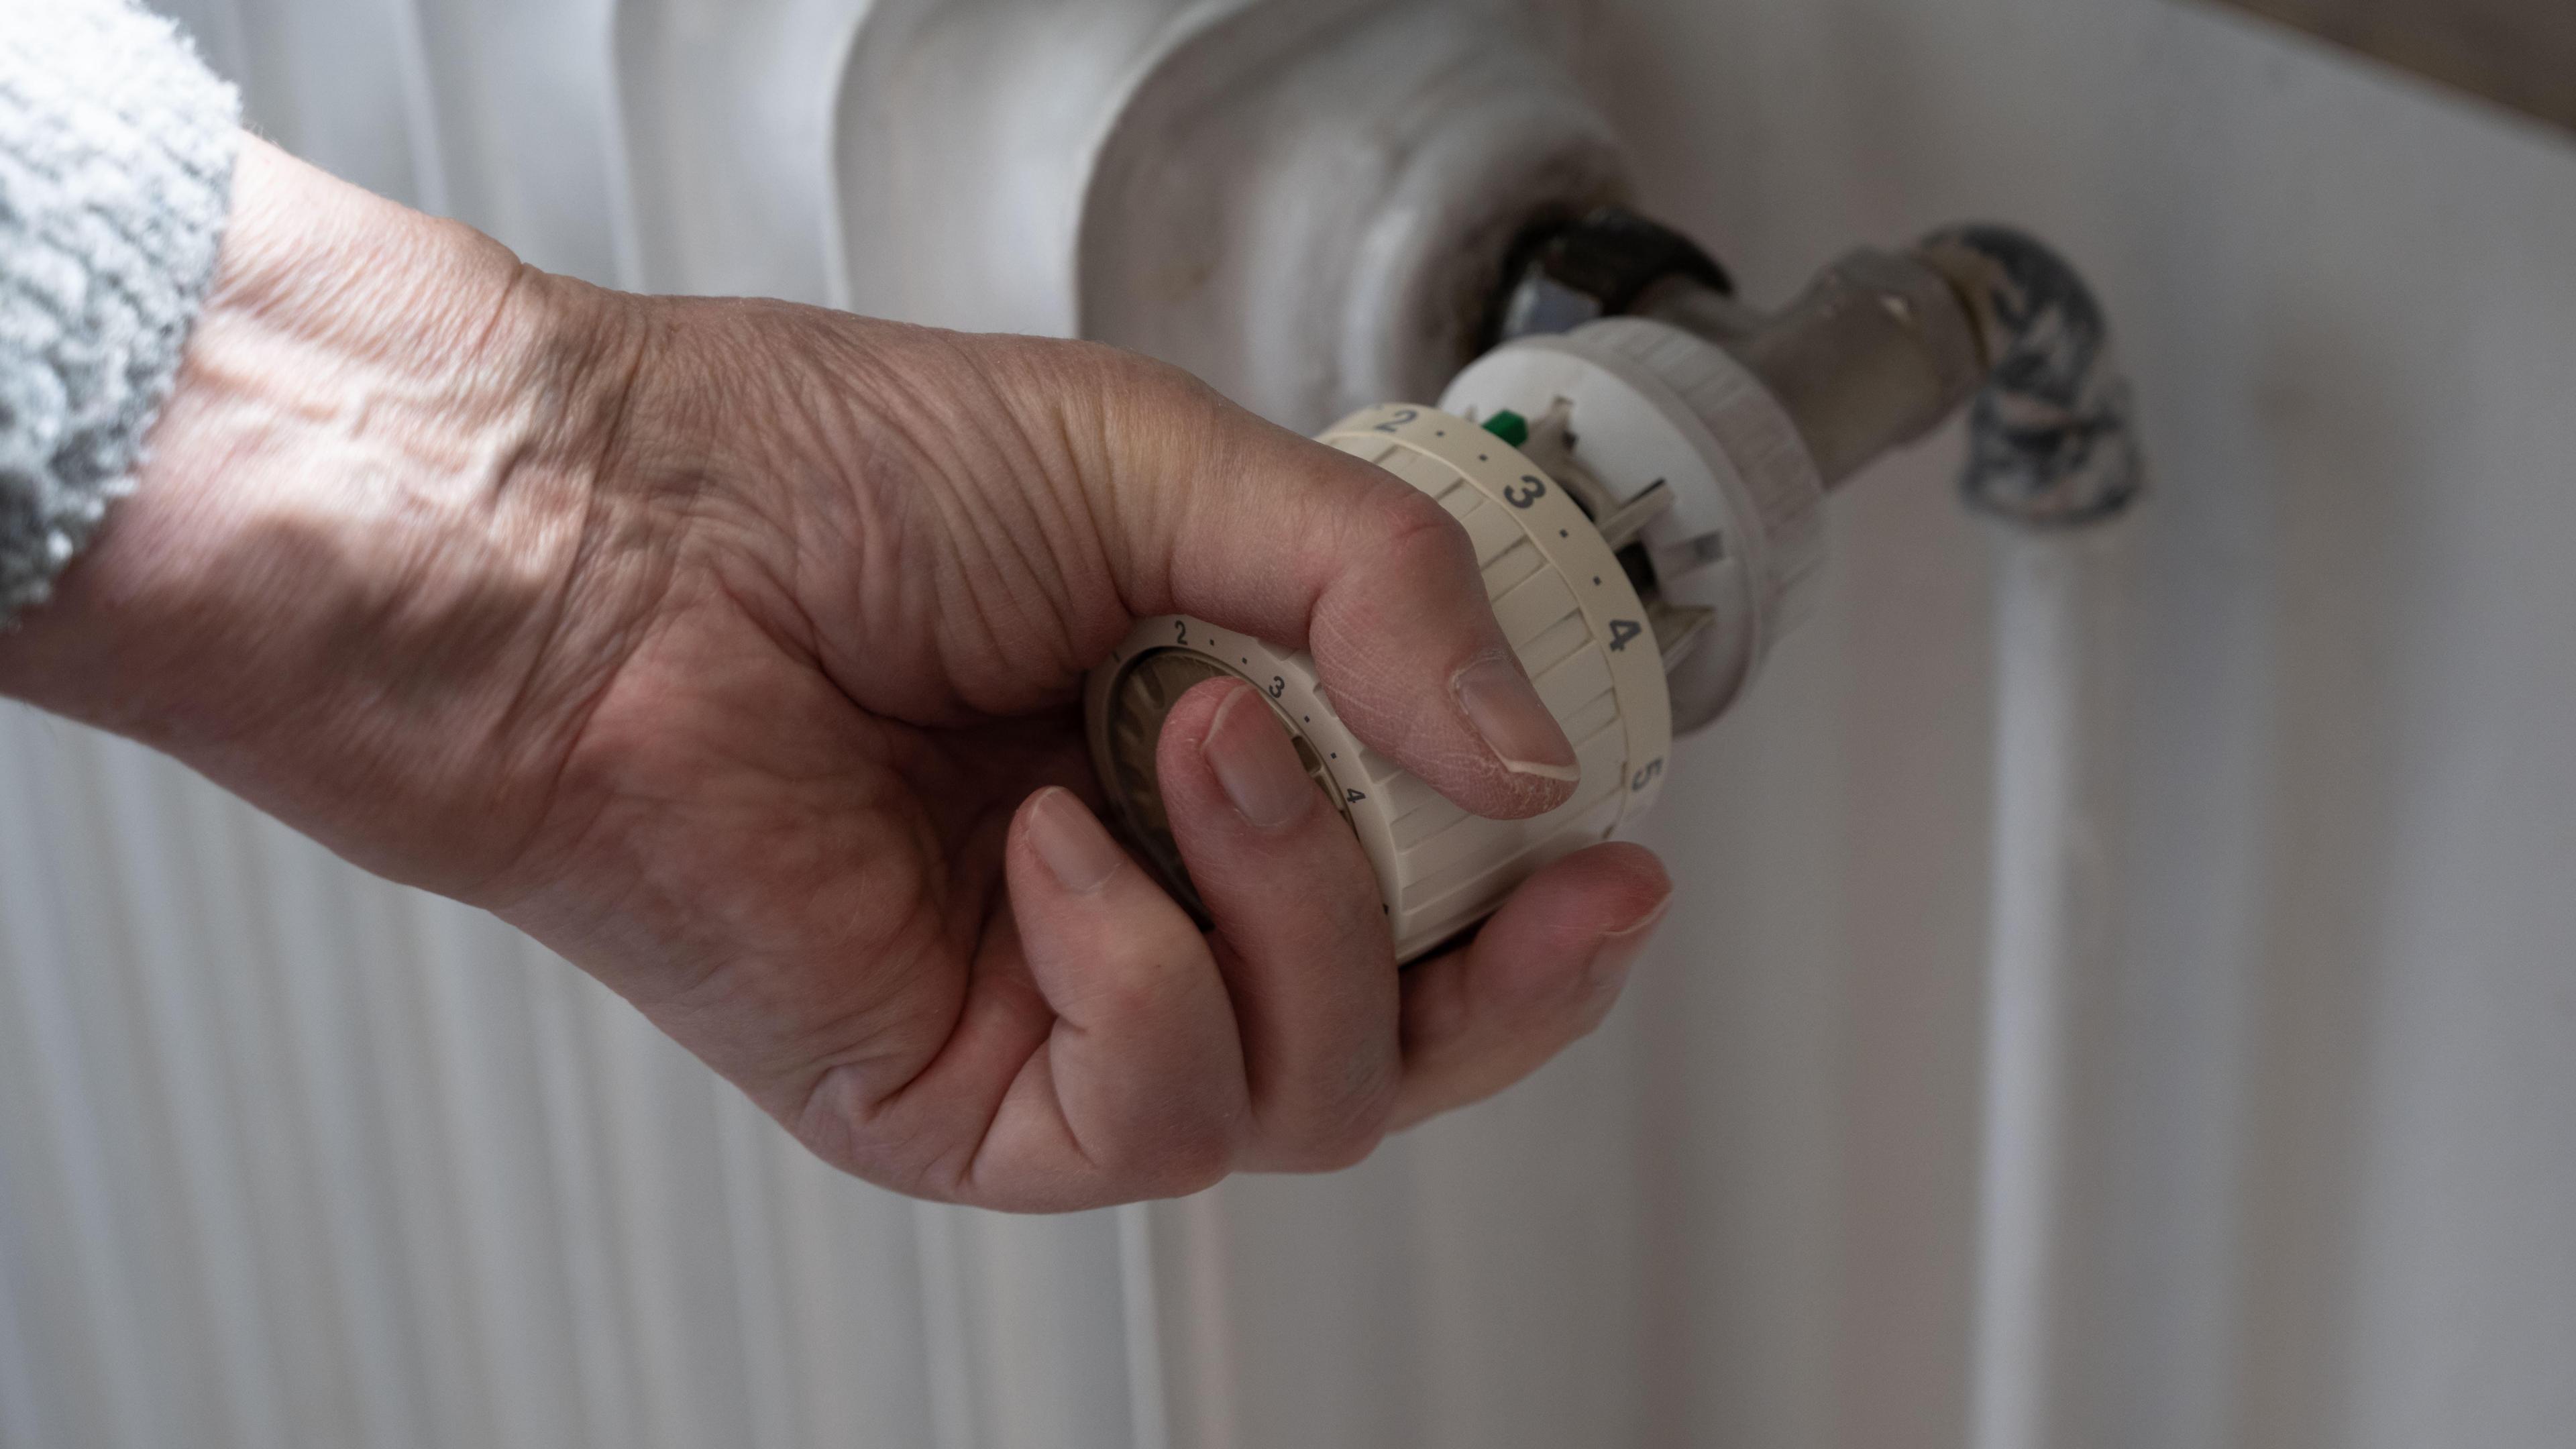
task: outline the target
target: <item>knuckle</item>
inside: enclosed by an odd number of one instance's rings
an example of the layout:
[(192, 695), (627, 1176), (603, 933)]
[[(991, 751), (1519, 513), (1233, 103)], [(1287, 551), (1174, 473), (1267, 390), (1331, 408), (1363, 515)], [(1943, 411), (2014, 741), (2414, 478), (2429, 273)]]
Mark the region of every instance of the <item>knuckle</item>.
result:
[(1207, 1122), (1181, 1135), (1171, 1146), (1155, 1174), (1154, 1195), (1162, 1197), (1186, 1196), (1212, 1187), (1231, 1172), (1236, 1157), (1233, 1134), (1217, 1124)]
[(1338, 1172), (1357, 1165), (1372, 1155), (1384, 1137), (1384, 1128), (1382, 1122), (1370, 1124), (1366, 1129), (1345, 1129), (1317, 1143), (1311, 1170), (1319, 1172)]
[(1087, 372), (1088, 381), (1120, 433), (1132, 440), (1193, 436), (1210, 428), (1227, 407), (1216, 389), (1182, 369), (1156, 359), (1099, 344), (1083, 343), (1075, 356)]
[(1333, 1111), (1302, 1125), (1291, 1137), (1269, 1155), (1282, 1170), (1300, 1172), (1336, 1172), (1356, 1165), (1371, 1155), (1385, 1136), (1395, 1100), (1392, 1080), (1353, 1096)]
[(1437, 501), (1403, 483), (1391, 483), (1355, 515), (1354, 524), (1362, 533), (1352, 544), (1353, 551), (1366, 559), (1377, 577), (1439, 592), (1464, 588), (1482, 594), (1475, 551), (1464, 525)]
[(814, 1156), (843, 1173), (915, 1196), (938, 1201), (961, 1201), (971, 1194), (967, 1176), (973, 1155), (971, 1142), (956, 1140), (934, 1131), (916, 1117), (888, 1111), (882, 1104), (873, 1102), (860, 1073), (844, 1066), (830, 1071), (788, 1122), (794, 1136)]
[(1186, 1006), (1191, 978), (1210, 967), (1206, 943), (1188, 920), (1138, 922), (1123, 949), (1124, 961), (1117, 969), (1099, 973), (1099, 978), (1087, 988), (1086, 1017), (1148, 1024)]
[(1386, 562), (1396, 565), (1472, 565), (1472, 555), (1465, 527), (1432, 497), (1406, 484), (1390, 480), (1378, 488), (1365, 510), (1365, 528)]
[(1214, 1185), (1232, 1171), (1238, 1157), (1235, 1124), (1224, 1112), (1200, 1111), (1137, 1127), (1113, 1143), (1093, 1149), (1094, 1166), (1117, 1186), (1118, 1196), (1130, 1198), (1165, 1198), (1189, 1195)]

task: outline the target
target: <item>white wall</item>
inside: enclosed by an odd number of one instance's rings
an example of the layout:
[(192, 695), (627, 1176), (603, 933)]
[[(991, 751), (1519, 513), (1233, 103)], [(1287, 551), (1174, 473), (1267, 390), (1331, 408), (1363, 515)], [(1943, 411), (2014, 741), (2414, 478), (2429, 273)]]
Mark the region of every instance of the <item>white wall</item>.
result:
[[(1638, 144), (1657, 203), (1717, 239), (1762, 294), (1786, 289), (1821, 250), (1977, 213), (2032, 223), (2090, 264), (2125, 335), (2161, 486), (2135, 564), (2127, 943), (2086, 1108), (2102, 1126), (2077, 1262), (2080, 1374), (2060, 1443), (2493, 1446), (2563, 1441), (2576, 1409), (2576, 771), (2576, 243), (2576, 142), (2221, 12), (2143, 0), (1758, 0), (1758, 4), (1599, 4), (1591, 60), (1604, 99)], [(1730, 1230), (1687, 1235), (1699, 1379), (1654, 1386), (1709, 1443), (1919, 1443), (1955, 1432), (1966, 1280), (1958, 1259), (1974, 1020), (1963, 1011), (1976, 824), (1975, 601), (1955, 573), (1974, 554), (1936, 507), (1928, 458), (1841, 502), (1839, 631), (1806, 641), (1821, 680), (1777, 681), (1759, 711), (1838, 729), (1848, 914), (1816, 1008), (1776, 987), (1722, 1038), (1773, 1044), (1740, 1067), (1699, 1063), (1693, 1081), (1706, 1194), (1673, 1220)], [(1646, 989), (1714, 998), (1776, 968), (1748, 963), (1712, 920), (1711, 954)], [(1805, 1122), (1832, 1139), (1802, 1190), (1744, 1185), (1778, 1162), (1741, 1149)], [(1701, 876), (1741, 834), (1684, 803), (1671, 827)], [(1750, 1275), (1783, 1259), (1831, 1266), (1831, 1308)], [(1682, 778), (1769, 771), (1766, 737)], [(1777, 1362), (1708, 1377), (1710, 1358), (1751, 1345)], [(1694, 1001), (1676, 1047), (1709, 1047), (1707, 1008)], [(1777, 1324), (1815, 1335), (1813, 1353), (1778, 1346)]]
[[(1689, 890), (1612, 1025), (1538, 1080), (1331, 1180), (1248, 1180), (1186, 1204), (1044, 1222), (917, 1208), (826, 1174), (591, 984), (465, 912), (370, 884), (158, 761), (12, 710), (0, 727), (0, 1444), (1242, 1446), (1943, 1446), (1965, 1433), (1990, 763), (1990, 541), (1951, 504), (1944, 438), (1835, 502), (1832, 600), (1740, 713), (1686, 749), (1654, 831)], [(1777, 298), (1835, 250), (1973, 214), (2030, 223), (2089, 264), (2124, 332), (2161, 484), (2134, 561), (2125, 956), (2098, 993), (2080, 1109), (2096, 1125), (2070, 1244), (2062, 1442), (2109, 1446), (2505, 1446), (2560, 1441), (2576, 1414), (2576, 711), (2576, 179), (2576, 144), (2220, 13), (2153, 0), (1597, 0), (1581, 8), (1581, 67), (1635, 144), (1651, 204), (1712, 240), (1758, 297)], [(281, 140), (369, 184), (476, 220), (546, 264), (677, 289), (826, 294), (828, 68), (857, 0), (193, 1), (182, 5)], [(785, 162), (709, 180), (706, 114)], [(724, 99), (778, 75), (748, 117)]]

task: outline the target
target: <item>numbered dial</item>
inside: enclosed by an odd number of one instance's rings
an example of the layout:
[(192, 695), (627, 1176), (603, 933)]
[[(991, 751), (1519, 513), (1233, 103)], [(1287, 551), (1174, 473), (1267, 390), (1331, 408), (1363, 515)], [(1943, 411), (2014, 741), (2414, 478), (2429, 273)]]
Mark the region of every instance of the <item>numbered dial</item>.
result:
[(1090, 680), (1086, 703), (1093, 756), (1121, 827), (1179, 895), (1195, 906), (1155, 781), (1155, 750), (1165, 716), (1184, 692), (1207, 679), (1232, 675), (1248, 680), (1270, 701), (1314, 778), (1360, 838), (1375, 869), (1399, 959), (1415, 958), (1483, 918), (1538, 867), (1610, 834), (1650, 805), (1661, 784), (1671, 737), (1671, 714), (1654, 619), (1594, 518), (1620, 500), (1595, 500), (1591, 510), (1558, 478), (1484, 428), (1430, 408), (1386, 407), (1363, 412), (1322, 436), (1323, 442), (1381, 467), (1437, 500), (1461, 522), (1473, 542), (1488, 594), (1512, 647), (1577, 750), (1582, 775), (1570, 803), (1534, 820), (1504, 822), (1471, 816), (1359, 741), (1333, 712), (1310, 657), (1179, 615), (1143, 620)]
[[(1104, 781), (1122, 805), (1122, 823), (1129, 837), (1194, 914), (1206, 916), (1187, 877), (1156, 783), (1156, 754), (1162, 727), (1173, 706), (1192, 688), (1211, 679), (1243, 674), (1189, 648), (1191, 620), (1171, 617), (1173, 647), (1151, 649), (1133, 657), (1131, 665), (1115, 672), (1107, 705), (1107, 741), (1098, 761)], [(1292, 741), (1311, 779), (1348, 814), (1347, 802), (1309, 740), (1292, 731)], [(1268, 681), (1252, 681), (1275, 700), (1284, 697), (1288, 685), (1284, 675), (1274, 674)]]

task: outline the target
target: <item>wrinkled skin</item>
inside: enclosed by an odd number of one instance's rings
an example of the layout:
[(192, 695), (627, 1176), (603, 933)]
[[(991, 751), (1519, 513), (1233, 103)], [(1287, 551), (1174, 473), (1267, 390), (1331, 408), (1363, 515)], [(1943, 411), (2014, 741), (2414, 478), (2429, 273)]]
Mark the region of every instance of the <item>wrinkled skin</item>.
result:
[(1386, 1132), (1500, 1089), (1597, 1023), (1669, 892), (1654, 858), (1625, 844), (1585, 850), (1532, 879), (1468, 946), (1398, 973), (1361, 849), (1300, 773), (1279, 725), (1240, 682), (1203, 684), (1173, 712), (1158, 758), (1177, 833), (1217, 924), (1205, 934), (1100, 830), (1074, 708), (1081, 677), (1140, 616), (1180, 610), (1313, 653), (1359, 733), (1470, 810), (1523, 817), (1562, 801), (1569, 751), (1504, 650), (1460, 529), (1436, 506), (1377, 470), (1259, 422), (1175, 371), (1095, 346), (931, 332), (777, 303), (630, 298), (543, 275), (466, 229), (417, 217), (247, 140), (219, 282), (133, 495), (46, 605), (0, 641), (0, 690), (164, 748), (369, 869), (492, 909), (609, 984), (832, 1163), (901, 1191), (1010, 1209), (1057, 1210), (1195, 1190), (1233, 1171), (1330, 1169), (1362, 1158)]

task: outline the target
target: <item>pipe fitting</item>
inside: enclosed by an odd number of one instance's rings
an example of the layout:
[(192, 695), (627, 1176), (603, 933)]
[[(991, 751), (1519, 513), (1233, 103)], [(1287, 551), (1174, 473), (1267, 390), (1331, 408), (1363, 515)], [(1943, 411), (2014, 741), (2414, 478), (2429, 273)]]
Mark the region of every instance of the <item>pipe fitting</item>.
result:
[(1608, 205), (1571, 221), (1553, 220), (1533, 228), (1516, 247), (1489, 342), (1497, 344), (1526, 336), (1565, 333), (1602, 318), (1631, 312), (1648, 291), (1677, 284), (1731, 298), (1734, 282), (1718, 261), (1684, 234), (1622, 207)]
[(2088, 284), (2064, 257), (2026, 233), (1989, 224), (1938, 231), (1919, 245), (1915, 254), (1949, 280), (1974, 327), (1985, 361), (1986, 380), (1971, 408), (1969, 454), (1961, 489), (1970, 506), (2031, 528), (2064, 529), (2102, 522), (2125, 512), (2143, 491), (2146, 471), (2134, 423), (2131, 388), (2114, 360), (2104, 313)]
[(1845, 481), (1877, 458), (1935, 428), (1972, 394), (1987, 370), (1979, 336), (1946, 277), (1911, 257), (1865, 249), (1843, 257), (1779, 312), (1763, 314), (1689, 283), (1667, 282), (1641, 298), (1640, 312), (1715, 341), (1746, 365), (1794, 419), (1827, 487)]
[(1863, 249), (1836, 262), (1785, 308), (1764, 314), (1686, 277), (1670, 277), (1639, 294), (1634, 310), (1717, 343), (1744, 363), (1794, 419), (1828, 487), (1845, 481), (1884, 453), (1925, 435), (1965, 403), (1969, 408), (1969, 448), (1960, 488), (1970, 506), (2031, 528), (2073, 528), (2118, 516), (2142, 493), (2145, 478), (2128, 382), (2114, 360), (2103, 310), (2079, 272), (2048, 246), (2017, 230), (1979, 224), (1941, 230), (1902, 255)]

